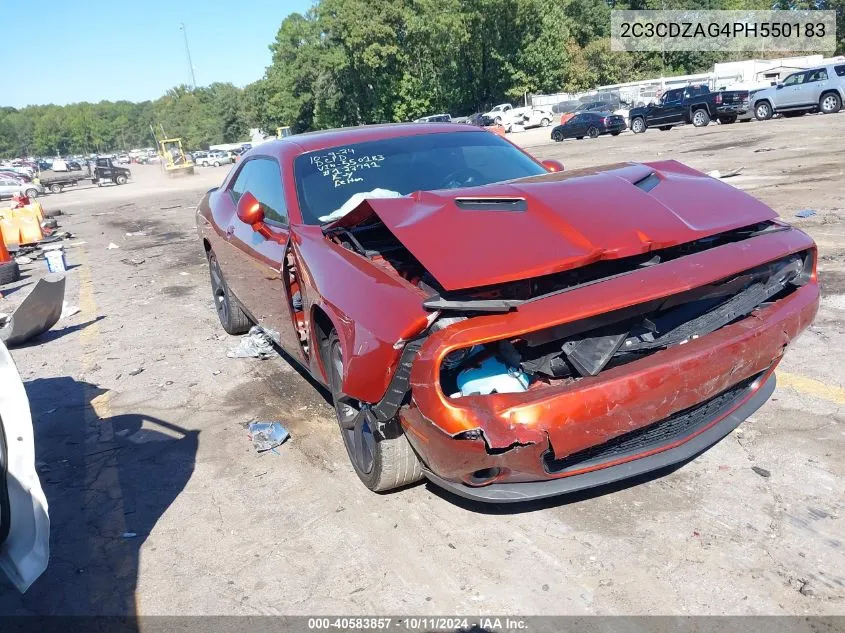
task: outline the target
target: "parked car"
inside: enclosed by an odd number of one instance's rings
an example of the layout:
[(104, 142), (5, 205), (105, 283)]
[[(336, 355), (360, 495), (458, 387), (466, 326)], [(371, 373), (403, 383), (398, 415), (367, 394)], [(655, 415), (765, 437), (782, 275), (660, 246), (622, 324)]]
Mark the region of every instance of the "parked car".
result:
[(420, 123), (433, 122), (452, 122), (452, 117), (448, 114), (439, 114), (433, 115), (425, 116), (415, 120), (414, 122)]
[(200, 201), (196, 216), (199, 238), (208, 258), (214, 303), (224, 330), (239, 335), (257, 323), (285, 352), (331, 392), (342, 438), (356, 474), (370, 490), (388, 490), (425, 478), (462, 496), (490, 502), (525, 501), (600, 485), (687, 461), (719, 441), (766, 401), (774, 389), (773, 372), (787, 344), (812, 322), (819, 304), (815, 244), (804, 232), (777, 220), (771, 209), (748, 194), (674, 161), (614, 165), (564, 173), (556, 161), (540, 162), (506, 140), (477, 128), (438, 123), (359, 127), (301, 135), (296, 142), (270, 141), (253, 151)]
[(754, 96), (752, 109), (757, 120), (767, 120), (777, 113), (781, 113), (785, 116), (794, 116), (816, 111), (826, 114), (839, 112), (845, 99), (845, 64), (830, 64), (825, 66), (794, 73), (786, 77), (783, 82), (773, 87), (758, 91)]
[(624, 117), (607, 112), (582, 112), (569, 119), (566, 123), (553, 128), (551, 135), (552, 140), (560, 142), (567, 138), (581, 139), (585, 137), (594, 138), (607, 134), (617, 136), (626, 129)]
[(553, 113), (549, 109), (541, 108), (527, 107), (525, 108), (513, 109), (506, 114), (503, 124), (505, 128), (506, 132), (512, 132), (514, 126), (520, 126), (525, 129), (540, 127), (546, 127), (550, 125), (554, 117)]
[(205, 155), (199, 158), (195, 162), (195, 164), (206, 167), (212, 165), (216, 167), (223, 165), (232, 163), (234, 161), (228, 152), (214, 150), (216, 151), (210, 151)]
[(18, 193), (22, 193), (30, 198), (35, 198), (45, 193), (45, 189), (41, 184), (29, 181), (29, 182), (13, 177), (0, 175), (0, 199), (10, 198)]
[(507, 103), (497, 105), (490, 110), (482, 115), (484, 118), (486, 125), (497, 124), (503, 123), (505, 114), (512, 110), (513, 106)]
[(128, 154), (119, 154), (117, 158), (117, 163), (120, 164), (129, 164), (130, 162), (130, 158)]
[(629, 114), (631, 130), (635, 133), (643, 133), (650, 127), (657, 127), (662, 130), (666, 131), (677, 125), (691, 123), (697, 127), (707, 126), (713, 118), (724, 124), (734, 123), (740, 115), (748, 110), (749, 103), (747, 90), (711, 92), (705, 84), (667, 90), (657, 103), (631, 109)]
[(593, 111), (594, 112), (600, 112), (607, 111), (608, 107), (608, 102), (598, 101), (584, 103), (582, 104), (571, 111), (562, 113), (560, 120), (560, 124), (564, 124), (573, 117), (580, 113)]

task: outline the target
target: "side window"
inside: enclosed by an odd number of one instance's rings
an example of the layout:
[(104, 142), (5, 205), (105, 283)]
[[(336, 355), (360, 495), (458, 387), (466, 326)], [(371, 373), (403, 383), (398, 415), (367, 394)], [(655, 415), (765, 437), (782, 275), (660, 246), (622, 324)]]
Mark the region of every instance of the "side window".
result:
[(266, 223), (273, 226), (288, 226), (289, 223), (279, 165), (274, 159), (264, 158), (255, 158), (245, 163), (230, 190), (236, 203), (245, 191), (251, 192), (264, 207)]
[(785, 86), (792, 86), (801, 84), (804, 81), (805, 73), (796, 73), (787, 77), (782, 84)]
[(837, 75), (841, 77), (845, 77), (845, 65), (839, 65), (834, 67), (834, 69)]
[(807, 78), (805, 83), (824, 81), (828, 78), (826, 69), (818, 69), (807, 73)]

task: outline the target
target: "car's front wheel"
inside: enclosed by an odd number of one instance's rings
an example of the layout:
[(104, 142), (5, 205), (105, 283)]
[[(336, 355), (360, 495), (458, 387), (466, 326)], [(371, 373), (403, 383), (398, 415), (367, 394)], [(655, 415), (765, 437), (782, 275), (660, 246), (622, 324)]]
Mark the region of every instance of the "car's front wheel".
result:
[(755, 105), (754, 115), (757, 120), (768, 120), (772, 118), (773, 112), (771, 105), (768, 101), (762, 101)]
[(631, 127), (632, 131), (636, 134), (642, 133), (646, 130), (646, 126), (643, 117), (637, 117), (631, 120)]
[(34, 198), (38, 197), (39, 193), (40, 192), (36, 189), (32, 188), (25, 190), (25, 193), (26, 197), (30, 198)]
[(212, 290), (215, 306), (221, 325), (226, 332), (233, 335), (246, 333), (250, 328), (252, 324), (244, 312), (236, 297), (232, 295), (226, 283), (214, 252), (208, 251), (208, 258)]
[(551, 136), (552, 140), (556, 142), (560, 142), (564, 140), (564, 136), (562, 131), (558, 130), (554, 130)]
[(376, 434), (364, 415), (359, 415), (358, 403), (342, 392), (343, 359), (341, 345), (336, 333), (332, 331), (324, 347), (324, 362), (343, 441), (356, 474), (370, 490), (381, 492), (391, 490), (419, 481), (422, 477), (421, 464), (397, 422), (395, 432), (389, 437), (382, 437)]

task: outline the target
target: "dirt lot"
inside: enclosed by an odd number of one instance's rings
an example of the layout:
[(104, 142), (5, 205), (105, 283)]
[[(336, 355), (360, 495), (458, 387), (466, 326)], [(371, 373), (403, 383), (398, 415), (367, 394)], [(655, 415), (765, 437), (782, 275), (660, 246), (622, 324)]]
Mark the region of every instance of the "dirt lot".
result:
[[(705, 171), (744, 168), (730, 183), (755, 193), (788, 220), (808, 231), (820, 245), (823, 301), (816, 323), (787, 353), (773, 400), (716, 447), (680, 469), (613, 488), (522, 507), (473, 505), (424, 484), (380, 497), (360, 485), (349, 464), (326, 396), (283, 360), (232, 360), (225, 354), (237, 341), (221, 331), (213, 308), (204, 258), (194, 230), (193, 209), (202, 192), (222, 180), (226, 168), (204, 170), (192, 178), (166, 182), (155, 167), (134, 167), (134, 182), (122, 187), (80, 189), (44, 199), (44, 207), (63, 209), (62, 227), (76, 234), (68, 249), (68, 300), (82, 311), (31, 345), (13, 351), (31, 399), (41, 477), (51, 507), (52, 559), (47, 573), (21, 598), (7, 585), (0, 586), (0, 613), (139, 614), (427, 614), (470, 613), (567, 614), (769, 614), (842, 613), (845, 609), (845, 419), (845, 367), (845, 186), (845, 114), (601, 138), (552, 144), (545, 129), (513, 136), (538, 157), (560, 159), (570, 168), (620, 161), (677, 159)], [(282, 419), (293, 438), (275, 454), (255, 455), (244, 426), (256, 419)], [(15, 305), (43, 272), (43, 260), (24, 267), (23, 286), (0, 301), (0, 311)], [(797, 220), (796, 211), (814, 208), (815, 216)]]

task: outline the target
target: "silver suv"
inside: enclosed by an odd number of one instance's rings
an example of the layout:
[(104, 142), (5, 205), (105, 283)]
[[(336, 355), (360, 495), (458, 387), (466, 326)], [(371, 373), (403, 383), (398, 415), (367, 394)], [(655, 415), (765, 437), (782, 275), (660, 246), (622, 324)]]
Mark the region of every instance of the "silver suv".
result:
[(845, 99), (845, 64), (830, 64), (823, 66), (794, 73), (790, 75), (781, 83), (773, 87), (758, 91), (753, 96), (753, 113), (758, 120), (768, 120), (776, 113), (782, 113), (786, 116), (800, 115), (812, 111), (819, 111), (826, 114), (834, 113), (840, 110)]

